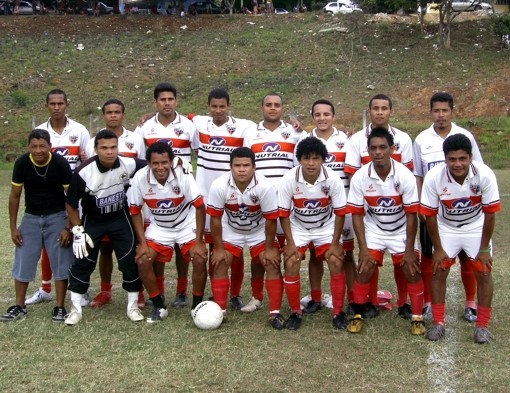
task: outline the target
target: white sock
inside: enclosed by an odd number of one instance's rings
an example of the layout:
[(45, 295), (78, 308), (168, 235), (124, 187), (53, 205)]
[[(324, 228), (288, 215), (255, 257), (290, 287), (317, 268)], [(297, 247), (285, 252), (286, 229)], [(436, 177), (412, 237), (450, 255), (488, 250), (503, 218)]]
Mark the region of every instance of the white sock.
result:
[(128, 302), (127, 309), (129, 310), (133, 308), (138, 308), (137, 304), (139, 292), (128, 292)]
[(81, 314), (82, 312), (81, 299), (82, 301), (83, 295), (71, 291), (71, 301), (72, 305), (76, 310), (77, 312)]

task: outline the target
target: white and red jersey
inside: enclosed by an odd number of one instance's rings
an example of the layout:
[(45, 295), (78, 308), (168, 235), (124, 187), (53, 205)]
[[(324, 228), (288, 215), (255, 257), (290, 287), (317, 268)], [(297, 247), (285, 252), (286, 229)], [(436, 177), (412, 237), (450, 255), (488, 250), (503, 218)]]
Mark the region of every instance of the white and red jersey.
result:
[[(445, 159), (443, 148), (444, 138), (437, 134), (432, 124), (429, 128), (421, 132), (416, 138), (413, 146), (414, 168), (414, 172), (415, 176), (423, 177), (435, 166), (444, 163)], [(476, 142), (472, 134), (468, 131), (452, 123), (452, 127), (447, 137), (456, 134), (462, 134), (469, 138), (472, 145), (472, 151), (473, 159), (483, 163), (483, 160)]]
[(277, 201), (276, 190), (269, 180), (259, 173), (255, 173), (251, 181), (245, 190), (241, 192), (236, 185), (231, 172), (222, 175), (213, 182), (209, 194), (207, 202), (207, 213), (211, 216), (222, 216), (223, 225), (231, 228), (234, 232), (247, 234), (253, 231), (264, 229), (266, 219), (275, 220), (278, 218), (278, 205)]
[[(351, 136), (347, 151), (345, 163), (345, 172), (352, 175), (360, 168), (371, 161), (368, 151), (368, 136), (370, 135), (372, 128), (371, 124), (364, 129), (357, 132)], [(413, 170), (413, 153), (412, 140), (408, 134), (390, 125), (388, 131), (393, 135), (395, 150), (392, 156), (393, 159), (405, 165), (408, 169)]]
[(128, 192), (128, 197), (131, 214), (140, 214), (144, 204), (149, 208), (151, 215), (151, 221), (150, 226), (155, 225), (165, 231), (178, 232), (183, 228), (190, 226), (195, 227), (195, 214), (194, 207), (201, 207), (204, 203), (203, 198), (199, 192), (195, 180), (191, 174), (185, 174), (180, 166), (171, 170), (165, 185), (161, 185), (155, 178), (149, 167), (144, 168), (136, 173), (131, 182), (131, 186)]
[(196, 177), (198, 186), (200, 191), (205, 198), (208, 195), (212, 182), (224, 173), (230, 171), (230, 155), (233, 150), (244, 145), (244, 139), (253, 129), (256, 125), (253, 121), (229, 117), (226, 123), (218, 127), (214, 123), (212, 117), (198, 115), (193, 118), (193, 122), (197, 128), (197, 132), (194, 139), (193, 146), (198, 148), (197, 168)]
[(279, 183), (278, 194), (278, 208), (280, 217), (290, 217), (291, 223), (302, 230), (309, 231), (320, 228), (334, 227), (335, 215), (346, 215), (346, 196), (343, 184), (339, 177), (329, 168), (323, 165), (318, 180), (313, 184), (307, 183), (303, 176), (302, 167), (299, 165), (286, 173)]
[(452, 177), (447, 166), (444, 162), (431, 169), (425, 177), (421, 196), (420, 213), (426, 216), (432, 216), (437, 215), (438, 227), (441, 233), (458, 236), (474, 236), (479, 237), (482, 231), (484, 220), (484, 213), (493, 213), (499, 211), (501, 207), (496, 177), (493, 171), (486, 165), (480, 162), (472, 161), (467, 177), (462, 185), (456, 182)]
[(66, 158), (72, 170), (74, 171), (80, 159), (80, 155), (81, 151), (86, 151), (87, 145), (90, 139), (89, 131), (81, 124), (71, 119), (66, 118), (66, 125), (62, 133), (58, 133), (52, 128), (50, 120), (36, 127), (38, 129), (43, 129), (48, 131), (50, 135), (51, 146), (51, 151)]
[(272, 132), (265, 128), (262, 121), (254, 129), (247, 133), (244, 139), (244, 146), (251, 148), (255, 155), (256, 171), (275, 183), (290, 169), (298, 164), (295, 154), (296, 145), (302, 139), (308, 135), (306, 131), (296, 131), (292, 125), (281, 121), (280, 126)]
[(149, 147), (154, 143), (160, 141), (168, 143), (176, 156), (183, 157), (190, 163), (192, 151), (198, 147), (192, 145), (196, 132), (196, 127), (188, 118), (183, 116), (176, 112), (176, 118), (167, 127), (163, 126), (159, 121), (159, 114), (157, 114), (136, 129), (135, 133), (139, 134), (143, 139), (146, 146)]
[[(122, 135), (118, 139), (118, 154), (121, 156), (135, 158), (145, 159), (145, 151), (146, 151), (144, 142), (140, 135), (128, 130), (123, 127), (123, 131)], [(94, 149), (95, 137), (94, 137), (88, 141), (86, 152), (88, 157), (91, 157), (97, 154)]]
[(333, 126), (333, 134), (326, 140), (318, 136), (317, 132), (315, 128), (312, 130), (311, 135), (321, 140), (326, 146), (328, 154), (324, 165), (336, 172), (342, 180), (347, 193), (348, 193), (349, 183), (349, 179), (345, 171), (345, 167), (346, 153), (350, 142), (346, 133), (338, 130)]
[(350, 188), (347, 204), (347, 209), (351, 214), (364, 215), (364, 221), (367, 233), (384, 236), (405, 235), (406, 231), (406, 213), (417, 213), (419, 209), (419, 202), (416, 181), (413, 173), (402, 164), (392, 159), (390, 172), (384, 182), (375, 171), (372, 163), (367, 164), (355, 173), (351, 179)]

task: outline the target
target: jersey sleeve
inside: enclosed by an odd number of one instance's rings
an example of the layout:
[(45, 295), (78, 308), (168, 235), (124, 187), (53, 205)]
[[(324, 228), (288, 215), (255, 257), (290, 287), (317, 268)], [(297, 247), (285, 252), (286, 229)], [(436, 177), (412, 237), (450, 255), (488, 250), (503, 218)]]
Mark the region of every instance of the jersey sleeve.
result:
[(493, 213), (497, 212), (501, 210), (501, 206), (498, 187), (496, 177), (493, 171), (487, 168), (487, 169), (483, 175), (482, 190), (482, 209), (484, 213)]
[(419, 142), (419, 138), (418, 138), (414, 141), (413, 146), (413, 159), (414, 165), (413, 172), (415, 176), (424, 178), (422, 163), (421, 154), (421, 147)]
[(145, 175), (141, 173), (137, 173), (131, 181), (131, 185), (128, 190), (127, 195), (127, 199), (129, 203), (129, 209), (131, 214), (134, 215), (141, 214), (144, 203), (143, 195), (141, 189), (140, 185), (140, 181)]
[(435, 180), (433, 177), (433, 175), (438, 172), (434, 170), (428, 173), (424, 180), (420, 202), (419, 213), (428, 216), (434, 216), (438, 214), (439, 205), (440, 201), (439, 195), (436, 190), (435, 184)]
[(482, 157), (477, 143), (473, 135), (471, 134), (469, 139), (470, 139), (472, 146), (472, 155), (473, 159), (477, 161), (482, 163), (484, 162)]
[(334, 181), (332, 189), (332, 206), (334, 210), (335, 215), (340, 216), (347, 214), (346, 202), (347, 204), (346, 197), (345, 188), (342, 181), (338, 177), (338, 181)]
[(96, 155), (94, 148), (94, 145), (95, 137), (91, 139), (90, 139), (85, 150), (88, 158), (92, 157)]
[(290, 216), (292, 204), (293, 196), (292, 184), (288, 177), (284, 176), (282, 180), (279, 184), (278, 191), (278, 213), (279, 217), (286, 218)]
[(211, 216), (215, 216), (219, 217), (223, 215), (225, 206), (225, 199), (224, 194), (222, 191), (222, 185), (223, 185), (221, 181), (222, 177), (220, 177), (212, 183), (209, 193), (207, 201), (207, 214)]
[(22, 156), (16, 160), (14, 166), (13, 170), (11, 184), (17, 186), (23, 186), (23, 185), (25, 181), (23, 168), (22, 161), (25, 156)]
[(414, 167), (413, 152), (413, 144), (411, 139), (409, 135), (405, 133), (403, 133), (402, 138), (402, 157), (401, 155), (402, 164), (406, 166), (409, 170), (413, 171)]
[(204, 205), (203, 197), (200, 192), (197, 185), (195, 180), (191, 174), (185, 174), (183, 171), (181, 178), (184, 184), (185, 184), (186, 194), (185, 196), (187, 200), (191, 201), (192, 205), (196, 208), (198, 208)]
[(69, 205), (78, 210), (80, 201), (85, 195), (85, 187), (86, 185), (84, 179), (80, 176), (80, 172), (78, 171), (73, 173), (69, 187), (67, 192), (66, 201)]
[(90, 135), (88, 130), (83, 126), (81, 128), (81, 133), (80, 152), (82, 151), (86, 151), (87, 149), (88, 144), (90, 140)]
[(260, 196), (260, 205), (264, 218), (271, 220), (276, 220), (278, 217), (278, 202), (276, 189), (268, 183), (260, 187), (261, 191)]
[(405, 172), (405, 176), (402, 172), (402, 179), (401, 184), (403, 184), (402, 197), (405, 213), (418, 213), (419, 209), (419, 199), (416, 181), (414, 175), (410, 172)]
[(362, 179), (361, 172), (357, 172), (351, 179), (349, 193), (347, 199), (347, 212), (358, 215), (363, 215), (365, 212), (365, 204), (364, 197), (362, 189)]
[(359, 131), (351, 137), (349, 142), (346, 146), (346, 150), (345, 169), (344, 168), (345, 173), (353, 175), (361, 166), (361, 156), (359, 150)]

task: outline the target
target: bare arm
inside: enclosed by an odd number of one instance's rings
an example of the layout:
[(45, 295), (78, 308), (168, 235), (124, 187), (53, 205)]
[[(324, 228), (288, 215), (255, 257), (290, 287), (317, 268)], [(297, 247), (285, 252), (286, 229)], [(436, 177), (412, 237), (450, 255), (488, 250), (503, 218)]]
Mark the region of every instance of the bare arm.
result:
[(426, 222), (428, 233), (430, 237), (433, 244), (434, 249), (433, 258), (433, 268), (434, 274), (439, 266), (443, 271), (445, 268), (443, 262), (449, 259), (449, 257), (446, 253), (442, 247), (441, 238), (440, 240), (438, 225), (437, 220), (437, 216), (436, 215), (432, 216), (426, 216)]
[(11, 238), (13, 242), (16, 246), (21, 246), (23, 242), (22, 236), (18, 229), (17, 224), (17, 219), (21, 197), (22, 190), (22, 186), (11, 185), (11, 191), (9, 197), (9, 214), (10, 224)]
[(495, 213), (484, 213), (484, 222), (482, 230), (482, 236), (480, 244), (480, 249), (475, 259), (480, 261), (484, 266), (484, 272), (485, 270), (485, 266), (489, 266), (492, 270), (492, 256), (490, 248), (490, 241), (492, 237), (495, 225)]

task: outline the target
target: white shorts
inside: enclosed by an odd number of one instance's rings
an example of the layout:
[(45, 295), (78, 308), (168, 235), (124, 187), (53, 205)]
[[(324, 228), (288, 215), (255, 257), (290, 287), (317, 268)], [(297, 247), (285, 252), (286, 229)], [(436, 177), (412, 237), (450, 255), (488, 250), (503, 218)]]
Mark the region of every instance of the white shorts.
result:
[(265, 226), (263, 226), (254, 232), (242, 233), (234, 231), (228, 226), (223, 228), (223, 232), (222, 236), (225, 249), (236, 257), (242, 257), (244, 245), (248, 245), (252, 259), (255, 259), (261, 252), (265, 250), (265, 243), (266, 239), (265, 234)]
[(465, 252), (469, 258), (473, 259), (477, 256), (480, 249), (481, 236), (467, 236), (465, 235), (461, 236), (445, 235), (440, 233), (440, 238), (442, 246), (444, 250), (451, 259), (455, 258), (461, 251), (465, 251)]
[(162, 228), (152, 223), (146, 228), (145, 235), (146, 239), (169, 247), (173, 248), (175, 244), (184, 244), (196, 239), (196, 230), (195, 226), (191, 226), (183, 228), (178, 231), (173, 231), (166, 229)]
[(333, 237), (333, 227), (320, 228), (311, 230), (304, 230), (301, 228), (291, 224), (291, 228), (293, 239), (295, 244), (297, 248), (306, 247), (312, 242), (315, 247), (316, 248), (323, 245), (331, 244)]
[[(375, 234), (370, 232), (366, 232), (365, 235), (366, 240), (368, 249), (373, 250), (378, 250), (382, 251), (387, 250), (391, 254), (402, 254), (405, 252), (406, 244), (406, 235), (400, 235), (388, 237), (384, 237), (379, 234)], [(415, 251), (419, 251), (417, 239), (415, 239), (414, 246)]]

